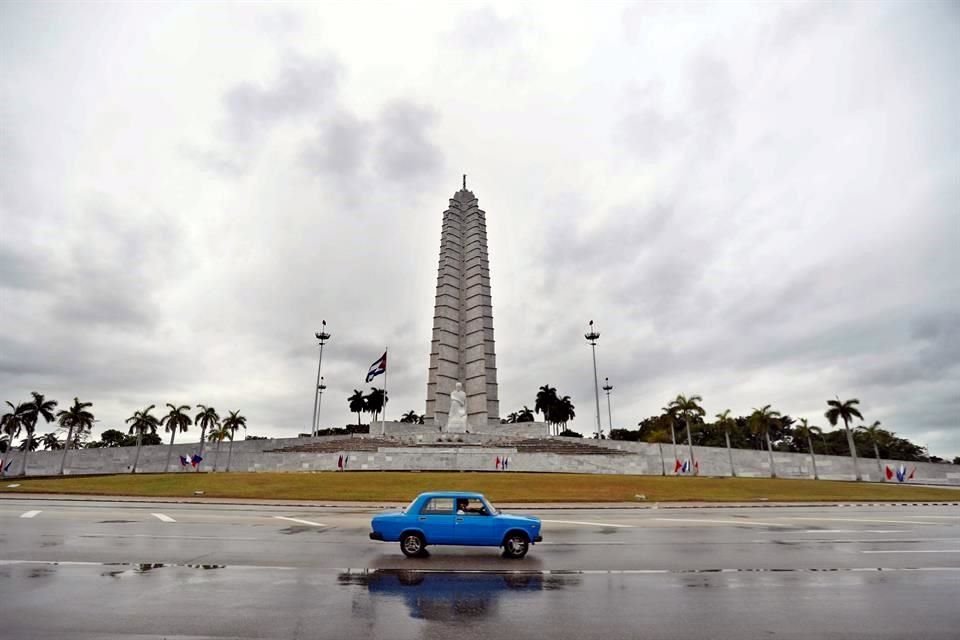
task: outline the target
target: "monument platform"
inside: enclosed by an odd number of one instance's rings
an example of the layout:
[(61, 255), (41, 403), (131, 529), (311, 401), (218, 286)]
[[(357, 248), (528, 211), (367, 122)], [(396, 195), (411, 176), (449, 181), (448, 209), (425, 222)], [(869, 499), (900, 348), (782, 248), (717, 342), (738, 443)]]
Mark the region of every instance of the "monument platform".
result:
[[(531, 422), (507, 424), (485, 425), (478, 428), (470, 427), (468, 433), (446, 433), (439, 424), (413, 424), (387, 421), (384, 425), (383, 435), (390, 437), (411, 437), (422, 436), (424, 440), (439, 438), (455, 441), (459, 436), (463, 442), (473, 439), (463, 436), (483, 436), (483, 441), (494, 440), (498, 438), (509, 439), (549, 436), (549, 426), (543, 422)], [(380, 435), (379, 423), (371, 425), (371, 435)]]

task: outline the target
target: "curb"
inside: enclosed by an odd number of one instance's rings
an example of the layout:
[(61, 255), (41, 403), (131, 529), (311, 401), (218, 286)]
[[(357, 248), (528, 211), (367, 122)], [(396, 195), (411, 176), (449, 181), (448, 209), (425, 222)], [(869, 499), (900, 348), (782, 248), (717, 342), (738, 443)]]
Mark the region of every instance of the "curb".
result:
[[(611, 503), (527, 503), (502, 502), (497, 504), (506, 509), (580, 510), (647, 510), (670, 509), (736, 509), (797, 508), (906, 507), (960, 507), (960, 501), (933, 502), (842, 502), (813, 501), (809, 502), (709, 503), (699, 502), (683, 503), (679, 502)], [(407, 502), (354, 502), (274, 500), (239, 500), (227, 498), (115, 496), (13, 493), (0, 493), (0, 500), (21, 500), (71, 502), (95, 502), (145, 504), (182, 504), (242, 506), (296, 507), (331, 509), (391, 509), (404, 507)]]

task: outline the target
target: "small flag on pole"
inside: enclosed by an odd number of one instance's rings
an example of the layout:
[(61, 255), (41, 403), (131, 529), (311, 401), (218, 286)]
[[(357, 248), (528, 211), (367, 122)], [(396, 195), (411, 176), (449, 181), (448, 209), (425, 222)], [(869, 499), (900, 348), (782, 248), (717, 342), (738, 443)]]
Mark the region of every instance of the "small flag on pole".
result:
[(913, 479), (916, 469), (915, 465), (910, 472), (907, 478), (909, 480)]
[(189, 460), (185, 456), (181, 455), (179, 457), (181, 465), (185, 467), (189, 464)]
[(370, 365), (365, 381), (368, 383), (377, 376), (386, 372), (387, 362), (387, 354), (385, 350), (383, 355), (376, 361)]
[(674, 472), (675, 474), (681, 471), (683, 467), (683, 463), (679, 459), (675, 459), (675, 465)]
[(888, 464), (885, 468), (885, 475), (887, 480), (892, 480), (894, 474), (892, 469), (891, 469)]
[(198, 466), (203, 459), (200, 455), (196, 454), (193, 454), (191, 458), (191, 465), (195, 468)]

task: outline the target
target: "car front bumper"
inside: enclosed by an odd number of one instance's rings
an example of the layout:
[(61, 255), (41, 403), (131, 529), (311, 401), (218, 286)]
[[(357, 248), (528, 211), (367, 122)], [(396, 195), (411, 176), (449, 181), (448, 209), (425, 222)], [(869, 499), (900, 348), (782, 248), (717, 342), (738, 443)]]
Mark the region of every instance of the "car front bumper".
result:
[(542, 542), (543, 538), (542, 535), (537, 535), (533, 540), (534, 543), (537, 543)]
[(376, 531), (372, 531), (369, 535), (370, 540), (376, 540), (383, 541), (383, 537), (382, 533)]

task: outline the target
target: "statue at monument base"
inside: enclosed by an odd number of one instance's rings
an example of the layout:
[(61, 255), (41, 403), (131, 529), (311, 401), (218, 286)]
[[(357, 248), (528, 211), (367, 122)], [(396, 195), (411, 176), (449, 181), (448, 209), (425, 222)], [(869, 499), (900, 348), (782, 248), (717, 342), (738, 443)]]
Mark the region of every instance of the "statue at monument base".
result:
[(450, 407), (446, 427), (443, 432), (450, 433), (465, 433), (467, 429), (466, 395), (462, 388), (462, 384), (457, 382), (454, 390), (450, 395)]

